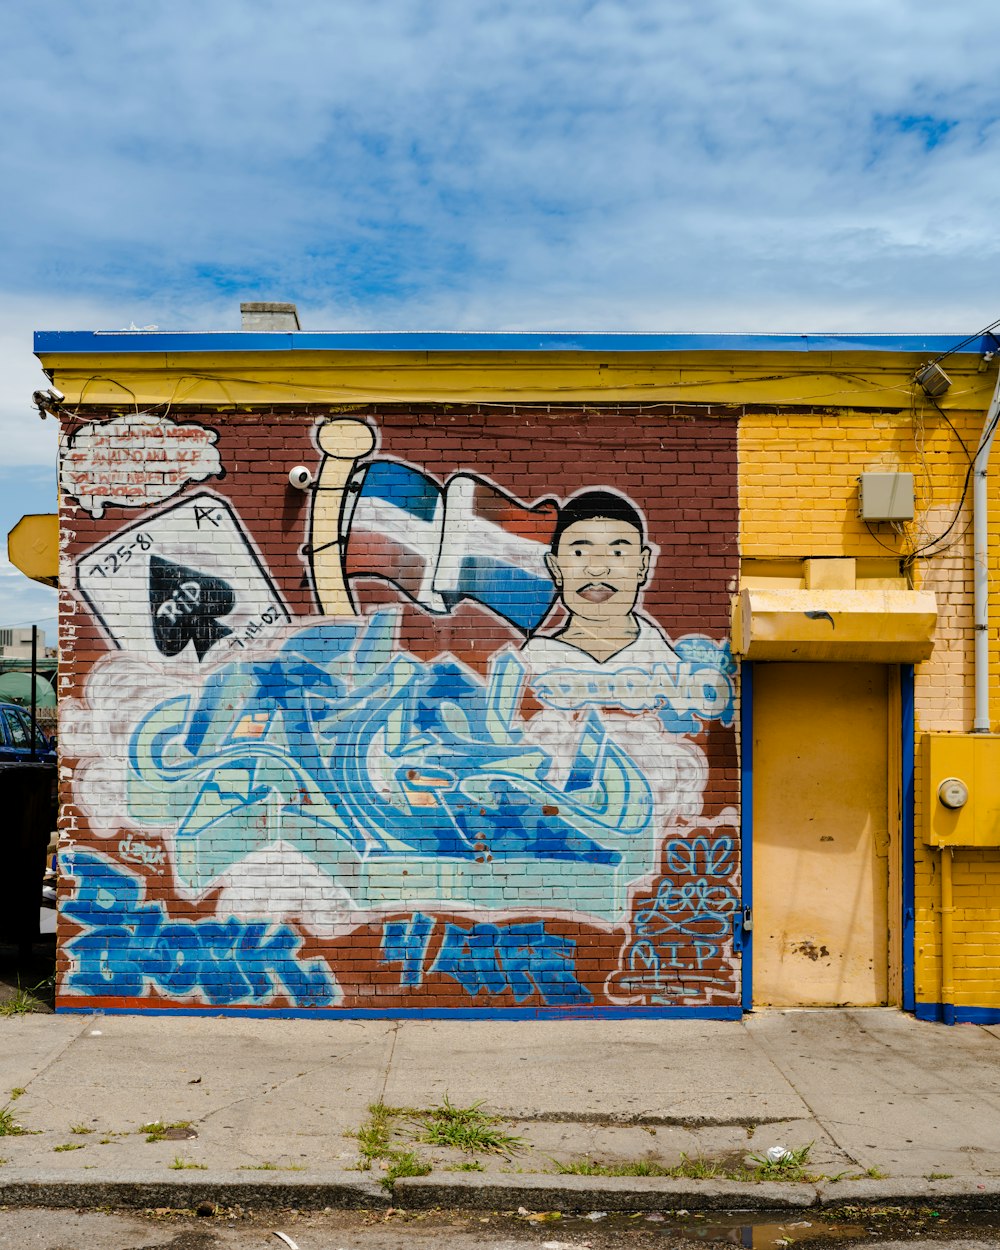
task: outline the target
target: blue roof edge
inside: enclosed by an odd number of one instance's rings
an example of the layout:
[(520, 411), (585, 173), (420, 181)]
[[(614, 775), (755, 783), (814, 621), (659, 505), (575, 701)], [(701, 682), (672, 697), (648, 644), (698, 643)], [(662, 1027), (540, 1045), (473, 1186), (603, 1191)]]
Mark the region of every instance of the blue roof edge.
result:
[(995, 343), (992, 336), (978, 335), (960, 348), (961, 335), (876, 333), (850, 334), (779, 334), (615, 332), (480, 332), (473, 331), (359, 332), (289, 332), (233, 331), (176, 333), (153, 331), (35, 331), (34, 339), (35, 354), (110, 353), (257, 352), (306, 351), (456, 352), (616, 352), (745, 351), (822, 352), (853, 351), (907, 352), (934, 355), (957, 350), (969, 354), (981, 354)]

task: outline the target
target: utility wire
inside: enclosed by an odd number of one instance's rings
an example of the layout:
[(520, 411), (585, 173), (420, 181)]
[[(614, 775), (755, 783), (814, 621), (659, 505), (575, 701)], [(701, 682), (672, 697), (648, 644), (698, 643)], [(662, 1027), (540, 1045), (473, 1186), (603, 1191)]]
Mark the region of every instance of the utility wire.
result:
[(992, 332), (996, 328), (1000, 327), (1000, 318), (992, 323), (968, 337), (938, 356), (928, 363), (932, 365), (937, 364), (974, 341), (974, 340)]

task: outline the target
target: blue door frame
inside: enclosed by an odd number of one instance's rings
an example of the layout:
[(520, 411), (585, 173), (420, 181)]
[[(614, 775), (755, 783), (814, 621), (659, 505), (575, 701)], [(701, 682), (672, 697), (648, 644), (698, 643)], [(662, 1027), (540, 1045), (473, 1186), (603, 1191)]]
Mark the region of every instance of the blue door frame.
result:
[(752, 919), (749, 929), (743, 921), (745, 917), (752, 916), (753, 886), (753, 691), (754, 663), (743, 661), (741, 668), (740, 716), (741, 784), (741, 855), (742, 911), (736, 931), (736, 936), (742, 947), (741, 974), (741, 1002), (744, 1012), (752, 1011), (753, 965)]

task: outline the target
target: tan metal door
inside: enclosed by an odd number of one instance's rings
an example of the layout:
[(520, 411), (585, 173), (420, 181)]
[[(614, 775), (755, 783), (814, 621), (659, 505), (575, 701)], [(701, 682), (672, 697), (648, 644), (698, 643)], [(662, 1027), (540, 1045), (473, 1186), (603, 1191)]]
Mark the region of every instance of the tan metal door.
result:
[(758, 1006), (875, 1005), (887, 1002), (888, 983), (889, 797), (889, 670), (882, 664), (759, 663), (753, 667), (753, 903), (753, 1003)]

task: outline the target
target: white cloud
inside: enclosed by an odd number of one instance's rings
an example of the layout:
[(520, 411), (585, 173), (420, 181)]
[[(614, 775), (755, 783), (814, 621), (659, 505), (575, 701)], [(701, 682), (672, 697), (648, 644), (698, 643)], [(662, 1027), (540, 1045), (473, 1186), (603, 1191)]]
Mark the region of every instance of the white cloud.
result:
[[(514, 0), (177, 0), (169, 5), (110, 5), (101, 0), (37, 0), (6, 11), (0, 62), (5, 248), (0, 334), (0, 529), (7, 530), (22, 512), (54, 508), (55, 423), (38, 421), (29, 396), (44, 380), (31, 351), (31, 331), (156, 324), (165, 329), (235, 329), (240, 298), (296, 299), (307, 328), (909, 330), (969, 333), (999, 315), (1000, 103), (990, 5), (976, 0), (949, 9), (921, 0), (565, 0), (549, 5)], [(52, 593), (16, 577), (0, 560), (0, 625), (52, 613)]]
[(349, 325), (473, 328), (548, 325), (620, 328), (973, 328), (994, 317), (995, 230), (1000, 194), (1000, 111), (987, 4), (973, 0), (942, 20), (930, 0), (702, 0), (571, 0), (544, 6), (521, 0), (371, 0), (366, 4), (229, 0), (135, 7), (41, 0), (16, 12), (1, 60), (0, 105), (19, 117), (6, 142), (7, 215), (18, 224), (10, 286), (25, 293), (48, 288), (63, 327), (80, 300), (176, 328), (213, 306), (233, 326), (239, 297), (297, 298), (313, 328)]

